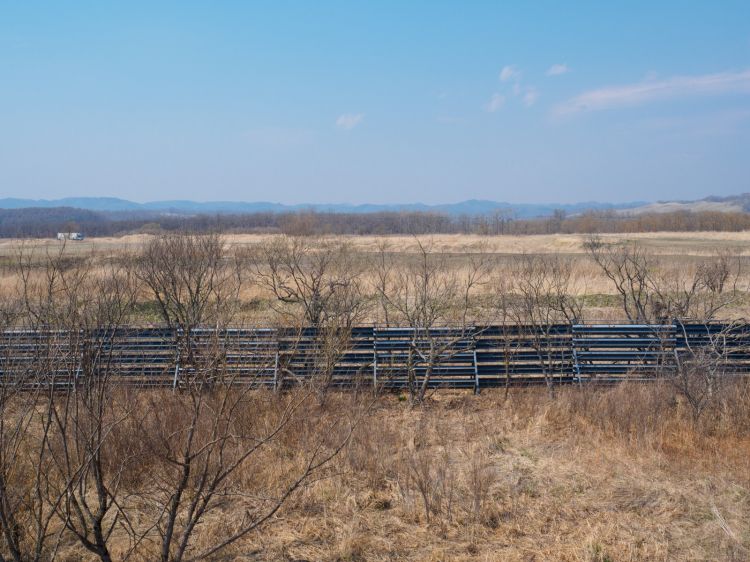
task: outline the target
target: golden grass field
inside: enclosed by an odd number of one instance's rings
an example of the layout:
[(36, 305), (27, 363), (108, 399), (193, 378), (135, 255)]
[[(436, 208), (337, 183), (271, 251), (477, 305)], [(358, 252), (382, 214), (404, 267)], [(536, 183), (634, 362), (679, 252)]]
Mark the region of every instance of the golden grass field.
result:
[[(308, 483), (266, 525), (211, 560), (274, 561), (546, 561), (597, 562), (750, 560), (750, 386), (743, 379), (718, 392), (700, 419), (692, 417), (688, 404), (675, 386), (665, 383), (644, 385), (627, 384), (605, 389), (564, 388), (551, 397), (544, 389), (485, 390), (481, 396), (459, 391), (437, 390), (420, 406), (410, 406), (405, 397), (387, 393), (378, 397), (325, 478)], [(574, 262), (574, 292), (592, 301), (586, 305), (587, 319), (622, 320), (610, 283), (584, 253), (585, 236), (569, 235), (486, 237), (460, 235), (426, 237), (433, 249), (450, 255), (450, 267), (463, 268), (467, 254), (497, 256), (496, 274), (503, 275), (504, 261), (520, 254), (557, 253)], [(750, 233), (669, 233), (603, 237), (611, 241), (637, 241), (658, 256), (668, 275), (689, 275), (697, 260), (719, 249), (731, 249), (746, 257), (750, 251)], [(293, 473), (310, 430), (289, 433), (279, 450), (244, 468), (237, 481), (273, 485), (275, 476)], [(103, 260), (139, 250), (149, 237), (141, 235), (68, 243), (71, 255), (93, 253)], [(193, 546), (208, 545), (243, 514), (229, 501), (199, 524)], [(271, 296), (255, 285), (244, 287), (241, 296), (254, 322), (272, 322)], [(0, 291), (7, 295), (18, 289), (11, 264), (19, 242), (0, 241)], [(359, 399), (334, 393), (323, 403), (310, 405), (309, 416), (332, 415)], [(350, 237), (346, 238), (364, 263), (375, 255), (384, 237)], [(392, 252), (408, 259), (418, 248), (413, 237), (385, 236)], [(96, 559), (73, 540), (64, 541), (57, 559), (69, 561)], [(269, 236), (228, 235), (225, 242), (231, 247), (250, 247), (269, 241)], [(35, 240), (24, 244), (42, 253), (59, 249), (57, 241)], [(145, 541), (135, 561), (155, 560), (156, 547)], [(747, 298), (723, 313), (732, 317), (746, 314)], [(111, 544), (116, 560), (126, 543), (116, 537)], [(149, 418), (148, 410), (132, 419)], [(491, 297), (491, 284), (482, 290)]]
[[(592, 321), (623, 321), (622, 312), (613, 298), (616, 292), (611, 282), (587, 256), (584, 245), (589, 236), (576, 234), (569, 235), (485, 236), (460, 234), (421, 236), (418, 240), (433, 252), (446, 254), (450, 265), (460, 271), (470, 256), (484, 255), (495, 259), (494, 276), (502, 277), (505, 263), (522, 254), (559, 255), (573, 264), (573, 291), (580, 296), (586, 296), (585, 318)], [(634, 243), (644, 248), (655, 258), (666, 275), (683, 276), (692, 274), (698, 261), (720, 251), (730, 251), (739, 256), (743, 264), (740, 280), (743, 286), (750, 287), (750, 232), (660, 232), (662, 233), (604, 234), (600, 238), (607, 243)], [(390, 252), (406, 260), (417, 251), (417, 239), (409, 236), (337, 236), (314, 238), (312, 245), (333, 241), (348, 243), (363, 264), (365, 281), (373, 281), (368, 268), (384, 242)], [(69, 255), (94, 255), (105, 261), (110, 257), (137, 253), (153, 236), (145, 233), (114, 238), (89, 238), (82, 242), (68, 242), (64, 251)], [(0, 266), (0, 291), (15, 291), (15, 275), (10, 266), (21, 247), (34, 251), (41, 260), (48, 253), (53, 254), (60, 250), (60, 241), (46, 239), (20, 241), (3, 239), (0, 243)], [(271, 295), (251, 283), (245, 283), (240, 296), (247, 305), (240, 321), (252, 323), (274, 322), (274, 316), (270, 311)], [(228, 234), (223, 237), (228, 250), (253, 249), (272, 240), (278, 235)], [(722, 316), (733, 318), (750, 316), (750, 300), (741, 297), (732, 306), (722, 311)], [(492, 283), (487, 283), (480, 289), (491, 297)], [(371, 315), (365, 320), (377, 322), (382, 319)]]
[[(571, 234), (486, 236), (461, 234), (451, 235), (440, 234), (420, 236), (420, 240), (432, 240), (435, 249), (450, 252), (486, 251), (498, 254), (542, 253), (584, 254), (583, 245), (588, 236), (580, 234)], [(750, 253), (750, 231), (740, 232), (670, 232), (622, 234), (601, 234), (601, 239), (608, 241), (635, 241), (663, 255), (704, 255), (718, 248), (730, 248), (739, 250), (745, 255)], [(136, 250), (153, 236), (145, 234), (136, 234), (118, 237), (89, 238), (81, 242), (68, 242), (71, 251), (86, 252), (94, 251), (106, 253), (118, 250)], [(336, 240), (345, 240), (364, 252), (376, 250), (378, 244), (385, 238), (394, 249), (406, 251), (415, 247), (414, 237), (395, 235), (391, 236), (336, 236)], [(224, 237), (229, 245), (252, 246), (268, 240), (275, 235), (229, 234)], [(12, 254), (19, 243), (16, 239), (0, 240), (0, 257)], [(42, 247), (57, 248), (60, 243), (52, 239), (31, 239), (23, 243)]]

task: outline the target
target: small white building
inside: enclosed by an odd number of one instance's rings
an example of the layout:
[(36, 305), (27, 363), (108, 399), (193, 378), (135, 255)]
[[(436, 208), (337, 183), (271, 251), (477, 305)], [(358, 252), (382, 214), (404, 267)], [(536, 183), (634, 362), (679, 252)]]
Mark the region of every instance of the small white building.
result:
[(57, 232), (57, 240), (68, 240), (81, 241), (85, 239), (83, 233), (77, 232), (70, 232), (66, 233), (62, 232)]

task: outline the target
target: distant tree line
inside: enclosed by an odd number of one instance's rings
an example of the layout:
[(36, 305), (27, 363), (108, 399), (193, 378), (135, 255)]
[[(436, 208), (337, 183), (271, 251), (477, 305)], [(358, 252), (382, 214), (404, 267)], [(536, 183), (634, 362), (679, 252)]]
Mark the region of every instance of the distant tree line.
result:
[(83, 231), (87, 236), (116, 236), (135, 233), (160, 233), (180, 231), (196, 232), (281, 233), (292, 235), (352, 234), (357, 235), (405, 234), (411, 235), (464, 233), (488, 235), (578, 233), (620, 233), (674, 231), (740, 231), (750, 228), (750, 213), (718, 211), (656, 213), (635, 215), (621, 214), (614, 211), (593, 211), (570, 216), (559, 210), (549, 217), (517, 219), (511, 211), (503, 210), (481, 215), (466, 215), (456, 216), (427, 212), (333, 213), (309, 211), (278, 213), (266, 212), (243, 214), (209, 214), (183, 215), (131, 212), (101, 212), (65, 207), (0, 210), (0, 238), (54, 237), (57, 232)]

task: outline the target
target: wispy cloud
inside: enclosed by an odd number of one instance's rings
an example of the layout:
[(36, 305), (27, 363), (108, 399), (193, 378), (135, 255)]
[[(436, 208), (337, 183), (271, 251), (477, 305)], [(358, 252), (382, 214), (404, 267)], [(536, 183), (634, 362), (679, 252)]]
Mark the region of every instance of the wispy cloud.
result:
[(500, 110), (508, 100), (518, 100), (526, 107), (530, 107), (534, 105), (539, 97), (539, 92), (534, 86), (525, 86), (520, 69), (514, 65), (506, 65), (502, 69), (499, 75), (499, 80), (507, 84), (500, 87), (501, 91), (493, 94), (488, 103), (483, 107), (487, 112), (494, 113)]
[(539, 97), (539, 92), (534, 87), (529, 87), (525, 92), (522, 99), (525, 106), (530, 107), (535, 104)]
[(336, 121), (336, 126), (341, 129), (346, 130), (350, 130), (359, 125), (363, 121), (364, 117), (364, 113), (359, 113), (355, 114), (343, 114), (338, 117)]
[(546, 75), (549, 76), (556, 76), (565, 74), (569, 72), (569, 67), (564, 63), (560, 64), (554, 64), (547, 70)]
[(516, 80), (520, 78), (520, 72), (515, 65), (507, 65), (502, 68), (499, 77), (500, 81), (506, 82), (512, 80)]
[(502, 108), (505, 102), (505, 96), (498, 93), (494, 93), (491, 98), (489, 102), (485, 106), (486, 111), (492, 113), (496, 112)]
[(650, 102), (673, 99), (682, 97), (718, 95), (736, 93), (750, 93), (750, 69), (738, 72), (729, 72), (692, 76), (677, 76), (658, 80), (654, 79), (626, 85), (605, 87), (581, 93), (558, 106), (554, 112), (559, 115), (567, 115), (642, 105)]

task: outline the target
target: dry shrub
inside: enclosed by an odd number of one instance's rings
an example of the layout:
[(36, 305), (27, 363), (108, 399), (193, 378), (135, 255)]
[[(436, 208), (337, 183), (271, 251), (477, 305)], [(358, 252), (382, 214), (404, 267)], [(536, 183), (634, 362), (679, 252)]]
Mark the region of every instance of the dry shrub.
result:
[[(455, 412), (466, 416), (461, 424), (446, 420), (433, 409), (441, 407), (436, 405), (417, 412), (401, 404), (402, 411), (395, 417), (374, 416), (366, 426), (361, 426), (349, 444), (349, 450), (345, 458), (352, 477), (347, 483), (365, 491), (366, 501), (361, 505), (377, 510), (395, 509), (410, 521), (437, 526), (443, 535), (449, 527), (479, 525), (493, 527), (497, 525), (498, 506), (494, 499), (497, 494), (499, 471), (494, 455), (503, 454), (496, 446), (496, 435), (481, 424), (481, 419), (462, 408)], [(447, 408), (453, 412), (453, 401), (449, 401)]]
[[(551, 401), (544, 389), (514, 390), (508, 399), (490, 390), (478, 397), (439, 394), (425, 406), (415, 409), (389, 396), (381, 397), (366, 422), (358, 426), (342, 455), (298, 490), (270, 525), (225, 550), (223, 559), (315, 560), (458, 559), (518, 560), (529, 559), (604, 560), (622, 552), (622, 559), (743, 559), (750, 544), (742, 523), (747, 517), (747, 477), (742, 477), (742, 455), (747, 456), (747, 384), (738, 385), (711, 415), (712, 425), (692, 426), (688, 409), (670, 384), (626, 384), (614, 387), (564, 388)], [(274, 442), (233, 475), (210, 513), (197, 528), (190, 545), (194, 552), (204, 551), (237, 525), (251, 501), (260, 502), (277, 494), (304, 464), (307, 451), (321, 443), (326, 448), (342, 439), (341, 412), (354, 412), (362, 406), (354, 394), (333, 392), (323, 405), (312, 395)], [(111, 437), (112, 459), (131, 457), (136, 461), (122, 476), (121, 487), (128, 492), (122, 504), (134, 526), (146, 527), (154, 518), (159, 485), (175, 479), (172, 465), (151, 449), (176, 441), (183, 428), (187, 396), (182, 392), (117, 390), (116, 402), (134, 413)], [(251, 392), (231, 420), (233, 435), (263, 434), (264, 428), (275, 427), (287, 404), (299, 397), (298, 391), (278, 393)], [(137, 548), (132, 560), (159, 559), (154, 533)], [(126, 531), (118, 529), (111, 545), (114, 559), (121, 559), (131, 546)], [(86, 556), (82, 548), (65, 537), (57, 559), (77, 560)], [(209, 417), (199, 421), (199, 440), (211, 435)], [(207, 391), (206, 402), (212, 409), (224, 390)]]
[[(3, 474), (2, 502), (20, 498), (15, 522), (32, 532), (41, 516), (49, 523), (40, 553), (42, 559), (59, 559), (67, 549), (81, 557), (85, 541), (74, 536), (94, 516), (104, 527), (101, 553), (86, 545), (102, 559), (164, 560), (171, 562), (214, 549), (236, 534), (245, 537), (244, 529), (263, 522), (298, 491), (337, 472), (330, 463), (348, 439), (351, 428), (363, 414), (362, 402), (352, 395), (332, 397), (331, 406), (321, 407), (313, 394), (302, 389), (281, 394), (230, 388), (211, 388), (197, 394), (150, 389), (142, 390), (113, 387), (107, 405), (96, 418), (88, 415), (83, 392), (72, 392), (51, 403), (49, 395), (39, 397), (31, 413), (23, 406), (30, 395), (19, 397), (19, 407), (6, 408), (4, 422), (9, 423), (16, 414), (26, 416), (28, 429), (16, 450), (17, 457)], [(90, 459), (85, 446), (97, 424), (106, 429), (105, 435), (94, 443), (99, 456)], [(165, 541), (171, 525), (185, 547)], [(19, 541), (24, 550), (33, 550), (33, 536)], [(101, 512), (84, 506), (102, 501)], [(102, 485), (98, 498), (90, 490), (92, 485)], [(51, 430), (44, 430), (47, 419), (53, 419)], [(234, 544), (227, 544), (224, 552), (233, 552)], [(0, 557), (6, 559), (4, 548), (0, 546)]]
[(723, 391), (715, 408), (717, 414), (708, 420), (704, 420), (705, 425), (711, 424), (716, 431), (727, 434), (732, 433), (738, 436), (750, 436), (750, 380), (746, 378), (736, 378), (725, 382), (722, 386)]
[(383, 490), (387, 487), (388, 481), (396, 476), (393, 460), (400, 450), (400, 436), (392, 425), (379, 423), (373, 428), (372, 419), (370, 424), (359, 426), (353, 435), (345, 454), (349, 470), (357, 476), (357, 480), (362, 482), (364, 487), (373, 491)]
[(467, 460), (465, 472), (467, 492), (466, 497), (469, 504), (469, 512), (475, 523), (483, 522), (490, 526), (494, 526), (494, 513), (486, 513), (491, 497), (491, 491), (498, 478), (498, 470), (486, 447), (479, 445), (473, 445), (467, 454)]
[(592, 428), (628, 441), (632, 445), (662, 447), (667, 445), (666, 440), (680, 434), (683, 439), (692, 440), (696, 445), (703, 439), (712, 437), (742, 439), (750, 437), (750, 381), (744, 378), (728, 378), (723, 380), (705, 408), (705, 414), (697, 419), (688, 401), (682, 394), (680, 388), (667, 379), (646, 383), (624, 383), (608, 387), (593, 386), (571, 387), (561, 393), (558, 400), (551, 402), (546, 418), (555, 427), (577, 427)]
[(398, 477), (398, 483), (401, 496), (408, 505), (415, 509), (420, 506), (426, 522), (430, 524), (436, 517), (440, 522), (449, 521), (453, 518), (453, 510), (456, 494), (456, 478), (452, 460), (449, 453), (444, 449), (436, 452), (424, 449), (406, 448), (402, 452)]
[(661, 435), (665, 426), (665, 420), (671, 418), (670, 414), (677, 406), (674, 390), (664, 382), (656, 382), (652, 384), (628, 383), (626, 382), (613, 387), (585, 386), (578, 388), (570, 388), (560, 393), (559, 399), (551, 404), (548, 414), (549, 421), (554, 425), (561, 427), (574, 423), (581, 423), (639, 444), (651, 443)]

